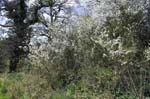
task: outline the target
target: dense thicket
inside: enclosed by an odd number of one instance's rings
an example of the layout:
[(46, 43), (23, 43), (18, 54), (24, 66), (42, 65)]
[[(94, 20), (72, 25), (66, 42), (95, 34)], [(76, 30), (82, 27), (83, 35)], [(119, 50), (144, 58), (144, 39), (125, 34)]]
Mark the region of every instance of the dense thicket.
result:
[[(73, 11), (71, 7), (67, 5), (69, 0), (60, 1), (58, 0), (38, 0), (35, 5), (28, 5), (28, 1), (22, 0), (17, 1), (13, 0), (13, 1), (4, 3), (4, 10), (8, 12), (4, 15), (12, 20), (7, 24), (0, 24), (7, 29), (8, 37), (5, 37), (0, 40), (0, 62), (0, 72), (9, 71), (13, 73), (2, 74), (0, 81), (0, 98), (12, 99), (44, 99), (68, 99), (94, 99), (98, 98), (103, 99), (150, 99), (150, 40), (149, 5), (141, 2), (141, 6), (138, 0), (134, 1), (126, 0), (122, 2), (119, 0), (112, 1), (108, 0), (100, 1), (91, 1), (87, 2), (89, 12), (88, 14), (79, 16), (72, 12)], [(47, 18), (43, 17), (46, 13)], [(9, 34), (8, 30), (12, 30)]]

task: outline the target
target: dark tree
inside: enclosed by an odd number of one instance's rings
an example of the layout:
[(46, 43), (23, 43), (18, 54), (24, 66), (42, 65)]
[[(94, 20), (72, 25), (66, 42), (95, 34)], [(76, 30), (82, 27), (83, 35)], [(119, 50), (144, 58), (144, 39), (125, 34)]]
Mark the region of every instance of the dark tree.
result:
[(5, 3), (6, 11), (8, 11), (8, 13), (7, 17), (13, 20), (14, 21), (13, 28), (14, 31), (12, 32), (16, 33), (10, 38), (11, 42), (9, 46), (11, 46), (12, 49), (10, 55), (11, 53), (10, 58), (10, 66), (9, 68), (10, 72), (15, 71), (16, 71), (17, 67), (17, 63), (18, 64), (20, 59), (23, 57), (27, 57), (27, 56), (29, 52), (29, 46), (28, 46), (30, 42), (31, 34), (31, 32), (29, 30), (29, 25), (32, 25), (29, 23), (25, 23), (24, 20), (25, 20), (27, 16), (26, 17), (27, 12), (26, 7), (27, 7), (24, 0), (19, 0), (21, 1), (16, 0), (18, 1), (7, 2)]
[[(12, 20), (13, 22), (13, 24), (4, 24), (6, 25), (0, 24), (1, 28), (2, 27), (10, 28), (12, 32), (8, 39), (9, 49), (12, 49), (9, 51), (10, 55), (10, 62), (9, 71), (12, 72), (17, 70), (17, 66), (20, 60), (21, 59), (27, 57), (30, 52), (29, 46), (30, 40), (32, 37), (32, 28), (29, 26), (33, 25), (38, 22), (42, 23), (47, 27), (48, 27), (47, 22), (46, 20), (41, 20), (39, 17), (39, 11), (43, 8), (44, 8), (48, 7), (50, 10), (50, 12), (45, 12), (49, 14), (50, 18), (51, 25), (58, 19), (60, 11), (62, 11), (64, 7), (64, 4), (68, 1), (66, 0), (62, 1), (50, 0), (39, 0), (39, 4), (34, 6), (31, 8), (28, 7), (26, 2), (28, 1), (24, 0), (3, 0), (1, 1), (0, 2), (0, 9), (1, 11), (5, 11), (6, 13), (7, 14), (3, 15), (0, 16), (4, 16)], [(40, 35), (49, 37), (49, 35), (45, 33), (43, 34)]]
[(11, 72), (16, 71), (17, 67), (18, 64), (20, 59), (28, 56), (29, 52), (29, 45), (31, 37), (31, 29), (28, 27), (31, 25), (37, 22), (38, 22), (37, 16), (38, 17), (37, 13), (38, 9), (37, 11), (36, 9), (34, 13), (37, 15), (33, 16), (37, 18), (32, 18), (32, 21), (25, 22), (25, 21), (27, 17), (27, 6), (25, 2), (25, 0), (13, 0), (11, 1), (3, 0), (3, 4), (4, 4), (2, 8), (8, 13), (5, 16), (13, 21), (13, 24), (11, 26), (6, 25), (2, 25), (0, 26), (7, 27), (12, 27), (10, 28), (12, 32), (8, 39), (7, 39), (9, 43), (8, 44), (10, 51), (9, 50), (10, 56), (10, 61), (9, 72)]

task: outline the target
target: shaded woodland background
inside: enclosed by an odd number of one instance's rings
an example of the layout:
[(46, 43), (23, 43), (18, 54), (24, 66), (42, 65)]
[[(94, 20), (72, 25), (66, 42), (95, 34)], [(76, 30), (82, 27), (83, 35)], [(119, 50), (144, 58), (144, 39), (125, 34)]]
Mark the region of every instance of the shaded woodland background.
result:
[(78, 0), (73, 1), (67, 0), (0, 0), (0, 99), (150, 99), (150, 0), (144, 0), (89, 0), (86, 1)]

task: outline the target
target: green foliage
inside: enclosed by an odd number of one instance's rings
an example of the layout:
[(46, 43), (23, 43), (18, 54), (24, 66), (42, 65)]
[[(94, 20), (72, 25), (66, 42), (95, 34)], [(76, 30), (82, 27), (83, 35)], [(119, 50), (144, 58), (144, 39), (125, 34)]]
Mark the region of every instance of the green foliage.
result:
[[(119, 15), (115, 17), (108, 17), (108, 18), (104, 26), (103, 32), (102, 32), (100, 36), (100, 40), (103, 40), (102, 44), (107, 50), (111, 54), (109, 54), (112, 59), (111, 61), (113, 62), (112, 65), (116, 70), (120, 76), (120, 80), (118, 80), (119, 86), (117, 84), (116, 88), (119, 89), (119, 94), (123, 94), (117, 99), (137, 99), (141, 94), (144, 90), (143, 88), (148, 82), (149, 81), (145, 80), (145, 76), (147, 78), (148, 77), (146, 73), (149, 72), (149, 69), (146, 69), (149, 63), (146, 58), (144, 54), (145, 49), (149, 48), (148, 47), (146, 43), (148, 40), (144, 37), (149, 36), (149, 35), (146, 29), (145, 24), (143, 19), (144, 17), (144, 15), (141, 10), (136, 13), (129, 12), (127, 9), (121, 9), (121, 11)], [(128, 95), (126, 95), (124, 94), (128, 92), (132, 94)], [(114, 92), (116, 91), (118, 90), (114, 90)], [(143, 89), (143, 91), (140, 90)], [(120, 85), (121, 83), (121, 87)]]
[[(96, 67), (92, 67), (88, 66), (83, 68), (77, 72), (80, 74), (76, 74), (76, 76), (80, 76), (81, 78), (75, 82), (74, 81), (66, 86), (64, 91), (60, 91), (62, 92), (57, 94), (56, 93), (51, 96), (52, 97), (55, 99), (57, 97), (58, 99), (87, 99), (104, 98), (109, 98), (111, 99), (113, 95), (112, 95), (111, 91), (115, 85), (115, 83), (118, 78), (116, 75), (114, 75), (112, 70), (111, 69)], [(58, 97), (59, 95), (59, 98)]]
[(0, 99), (12, 99), (8, 96), (7, 95), (8, 89), (7, 88), (1, 81), (0, 83)]

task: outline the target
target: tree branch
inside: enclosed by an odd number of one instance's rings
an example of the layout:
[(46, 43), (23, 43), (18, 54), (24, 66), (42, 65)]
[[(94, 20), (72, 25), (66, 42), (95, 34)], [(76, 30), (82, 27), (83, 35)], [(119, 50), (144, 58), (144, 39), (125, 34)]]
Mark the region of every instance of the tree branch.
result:
[(6, 25), (0, 24), (1, 27), (15, 27), (12, 25)]

